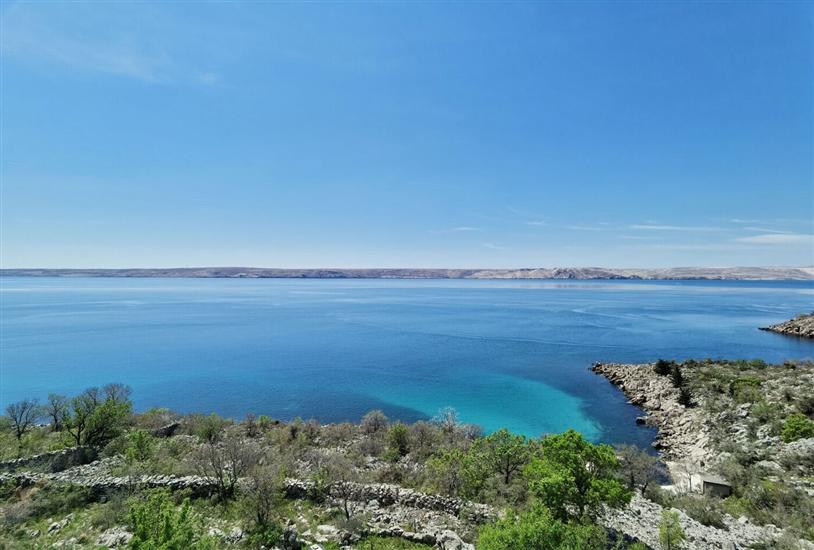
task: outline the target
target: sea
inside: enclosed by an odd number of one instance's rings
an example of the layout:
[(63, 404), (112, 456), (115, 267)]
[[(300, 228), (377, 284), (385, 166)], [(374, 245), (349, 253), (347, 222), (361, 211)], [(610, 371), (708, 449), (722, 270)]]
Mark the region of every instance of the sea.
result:
[(394, 420), (433, 419), (442, 408), (454, 407), (461, 422), (479, 424), (486, 433), (503, 427), (533, 437), (574, 428), (594, 441), (648, 445), (654, 430), (634, 423), (641, 411), (628, 403), (620, 391), (589, 369), (595, 361), (650, 362), (657, 359), (758, 358), (771, 363), (814, 358), (814, 342), (757, 330), (814, 309), (814, 285), (810, 282), (489, 280), (73, 278), (1, 277), (0, 282), (0, 407), (27, 397), (44, 400), (50, 392), (71, 396), (86, 388), (117, 381), (131, 386), (137, 411), (162, 406), (181, 412), (212, 412), (239, 419), (250, 413), (286, 420), (298, 417), (323, 422), (358, 421), (368, 410), (379, 409)]

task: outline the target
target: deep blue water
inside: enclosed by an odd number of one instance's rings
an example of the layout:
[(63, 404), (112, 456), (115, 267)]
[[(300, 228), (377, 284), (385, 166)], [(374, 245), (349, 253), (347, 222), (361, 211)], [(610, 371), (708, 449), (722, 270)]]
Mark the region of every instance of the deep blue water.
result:
[(0, 406), (27, 396), (43, 398), (52, 391), (71, 395), (89, 386), (115, 381), (132, 385), (137, 407), (167, 406), (180, 411), (212, 411), (239, 418), (249, 411), (282, 419), (315, 417), (323, 421), (355, 420), (373, 407), (404, 420), (432, 417), (442, 406), (454, 406), (463, 421), (477, 423), (489, 431), (503, 426), (532, 436), (573, 427), (598, 440), (647, 444), (653, 433), (634, 424), (637, 412), (610, 383), (588, 371), (593, 361), (651, 361), (657, 358), (762, 358), (768, 361), (814, 357), (814, 343), (760, 331), (756, 327), (789, 318), (814, 306), (814, 285), (806, 282), (738, 282), (297, 280), (17, 278), (0, 278)]

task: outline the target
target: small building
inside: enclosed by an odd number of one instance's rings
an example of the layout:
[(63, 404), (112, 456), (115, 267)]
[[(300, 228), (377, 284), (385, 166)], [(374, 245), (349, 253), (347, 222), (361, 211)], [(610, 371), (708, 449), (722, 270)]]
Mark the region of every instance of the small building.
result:
[(723, 498), (728, 497), (732, 492), (732, 488), (730, 484), (721, 477), (709, 474), (703, 474), (698, 477), (700, 477), (702, 494), (712, 496)]

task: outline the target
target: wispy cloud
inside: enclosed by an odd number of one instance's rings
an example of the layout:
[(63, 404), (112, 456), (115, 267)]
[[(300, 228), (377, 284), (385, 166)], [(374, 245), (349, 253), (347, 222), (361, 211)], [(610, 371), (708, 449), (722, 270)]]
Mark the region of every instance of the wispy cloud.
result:
[(172, 27), (175, 31), (167, 33), (167, 26), (172, 24), (156, 7), (143, 4), (132, 4), (120, 9), (107, 9), (102, 5), (27, 3), (20, 2), (9, 6), (3, 14), (2, 31), (2, 57), (12, 57), (33, 64), (61, 65), (74, 70), (119, 76), (147, 82), (164, 84), (175, 83), (211, 85), (220, 81), (220, 74), (210, 69), (197, 67), (184, 52), (189, 45), (179, 44), (182, 29)]
[(786, 234), (791, 234), (792, 232), (790, 231), (773, 229), (757, 227), (748, 226), (743, 228), (744, 230), (749, 231), (753, 231), (763, 233)]
[(608, 229), (605, 227), (588, 226), (582, 225), (564, 225), (563, 228), (568, 230), (589, 231), (602, 231)]
[(806, 244), (814, 246), (814, 235), (810, 234), (782, 233), (769, 233), (733, 239), (737, 242), (766, 245), (787, 245)]
[(451, 228), (450, 231), (459, 232), (473, 231), (477, 231), (480, 229), (476, 227), (466, 226), (459, 226), (457, 227)]
[(506, 247), (502, 246), (492, 243), (487, 242), (485, 243), (481, 243), (484, 248), (495, 250), (506, 250)]
[(529, 226), (544, 226), (548, 225), (546, 221), (542, 220), (532, 220), (524, 222)]
[(723, 231), (723, 229), (719, 227), (703, 226), (685, 226), (671, 225), (649, 224), (635, 224), (627, 226), (630, 229), (635, 230), (658, 231), (675, 231), (698, 232), (706, 232)]

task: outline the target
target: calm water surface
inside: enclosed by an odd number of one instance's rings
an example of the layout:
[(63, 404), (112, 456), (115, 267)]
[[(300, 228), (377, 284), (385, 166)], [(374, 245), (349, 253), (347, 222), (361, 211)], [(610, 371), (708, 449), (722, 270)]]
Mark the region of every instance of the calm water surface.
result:
[(137, 407), (167, 406), (180, 411), (212, 411), (240, 418), (249, 411), (282, 419), (315, 417), (323, 421), (356, 420), (366, 411), (381, 407), (388, 415), (410, 421), (433, 416), (442, 406), (454, 406), (462, 419), (493, 430), (503, 426), (532, 436), (573, 427), (596, 440), (647, 444), (653, 433), (634, 424), (637, 413), (609, 383), (588, 371), (592, 361), (651, 361), (657, 358), (762, 358), (768, 361), (814, 357), (814, 343), (759, 331), (756, 327), (783, 320), (814, 308), (814, 286), (807, 282), (683, 282), (311, 280), (0, 278), (0, 406), (30, 395), (42, 399), (50, 392), (70, 394), (115, 380), (132, 386)]

